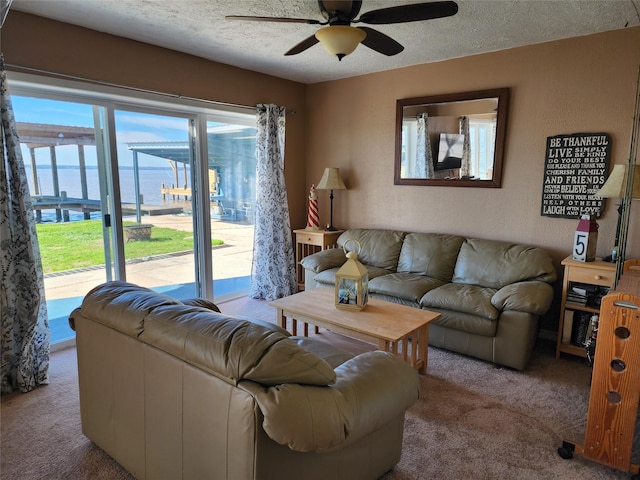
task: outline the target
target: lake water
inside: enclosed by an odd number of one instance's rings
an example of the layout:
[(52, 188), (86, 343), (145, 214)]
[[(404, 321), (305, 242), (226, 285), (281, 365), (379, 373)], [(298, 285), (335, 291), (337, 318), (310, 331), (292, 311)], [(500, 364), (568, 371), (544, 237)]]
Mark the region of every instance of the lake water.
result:
[[(161, 189), (162, 185), (171, 186), (175, 184), (175, 176), (173, 170), (167, 167), (139, 167), (139, 176), (140, 192), (143, 197), (143, 203), (150, 205), (158, 205), (167, 204), (162, 200)], [(68, 198), (82, 198), (80, 170), (79, 166), (62, 166), (58, 165), (58, 176), (59, 192), (65, 191)], [(122, 203), (135, 203), (135, 196), (134, 171), (133, 167), (120, 167), (119, 174)], [(39, 190), (39, 195), (54, 195), (52, 170), (50, 166), (38, 166), (37, 171)], [(98, 170), (96, 166), (86, 166), (88, 199), (100, 200)], [(30, 192), (35, 195), (31, 165), (26, 164), (25, 169), (27, 174)], [(55, 221), (55, 210), (42, 210), (42, 222)], [(83, 220), (83, 213), (70, 211), (70, 220)], [(91, 212), (91, 218), (100, 218), (100, 212)], [(184, 172), (180, 170), (179, 175), (180, 183), (184, 181)], [(189, 169), (186, 174), (189, 176)]]

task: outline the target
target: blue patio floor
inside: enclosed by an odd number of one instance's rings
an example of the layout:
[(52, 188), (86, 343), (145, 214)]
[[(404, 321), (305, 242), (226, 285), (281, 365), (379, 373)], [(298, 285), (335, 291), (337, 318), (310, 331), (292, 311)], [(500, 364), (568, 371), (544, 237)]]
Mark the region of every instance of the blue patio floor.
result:
[[(68, 320), (68, 316), (73, 310), (81, 305), (83, 296), (51, 300), (47, 300), (47, 307), (51, 336), (50, 340), (51, 344), (74, 338), (76, 333), (69, 327)], [(250, 276), (245, 276), (218, 280), (214, 280), (214, 291), (217, 298), (231, 293), (248, 289), (250, 285)], [(195, 290), (194, 283), (171, 285), (152, 288), (154, 291), (165, 294), (178, 299), (183, 299), (190, 298), (195, 296)]]

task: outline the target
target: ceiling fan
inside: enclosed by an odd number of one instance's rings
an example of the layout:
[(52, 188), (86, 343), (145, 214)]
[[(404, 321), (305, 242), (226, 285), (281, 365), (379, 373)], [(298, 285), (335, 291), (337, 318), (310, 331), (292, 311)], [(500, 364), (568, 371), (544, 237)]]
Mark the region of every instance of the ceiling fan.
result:
[(387, 56), (395, 55), (403, 51), (404, 47), (399, 43), (385, 34), (369, 27), (352, 27), (351, 23), (360, 23), (378, 25), (412, 22), (446, 17), (456, 15), (459, 6), (453, 1), (441, 1), (404, 5), (379, 9), (366, 12), (356, 19), (362, 5), (362, 0), (318, 0), (320, 12), (326, 21), (311, 19), (276, 17), (244, 16), (226, 16), (225, 19), (270, 22), (303, 23), (317, 25), (327, 25), (286, 52), (286, 56), (298, 54), (320, 42), (329, 53), (337, 56), (339, 60), (353, 52), (359, 43)]

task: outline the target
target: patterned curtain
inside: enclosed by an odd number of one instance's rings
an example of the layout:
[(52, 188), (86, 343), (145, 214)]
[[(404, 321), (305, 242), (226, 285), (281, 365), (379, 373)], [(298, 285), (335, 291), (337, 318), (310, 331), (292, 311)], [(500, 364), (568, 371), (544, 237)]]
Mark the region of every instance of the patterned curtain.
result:
[(461, 177), (467, 177), (471, 176), (471, 158), (470, 139), (469, 122), (469, 118), (465, 116), (461, 116), (459, 122), (459, 131), (464, 137), (463, 150), (461, 164), (461, 171), (460, 173)]
[(3, 57), (0, 53), (0, 113), (2, 124), (2, 134), (0, 138), (3, 156), (0, 169), (0, 262), (2, 281), (0, 293), (1, 347), (1, 393), (9, 393), (17, 389), (26, 393), (39, 385), (49, 383), (48, 375), (50, 346), (49, 342), (50, 336), (39, 247), (37, 239), (33, 212), (10, 96), (7, 89), (7, 80)]
[(254, 245), (251, 282), (249, 296), (253, 298), (272, 300), (293, 294), (296, 290), (296, 273), (284, 172), (285, 108), (274, 105), (257, 105), (257, 167)]
[(429, 179), (434, 178), (434, 170), (432, 153), (430, 143), (428, 121), (428, 113), (422, 113), (417, 116), (417, 143), (415, 169), (411, 178), (424, 178)]

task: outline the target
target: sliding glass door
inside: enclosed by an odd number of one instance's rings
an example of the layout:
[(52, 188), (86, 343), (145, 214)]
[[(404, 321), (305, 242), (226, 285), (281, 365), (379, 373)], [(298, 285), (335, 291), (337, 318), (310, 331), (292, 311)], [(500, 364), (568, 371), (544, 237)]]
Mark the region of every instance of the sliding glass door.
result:
[(105, 281), (126, 280), (178, 298), (201, 296), (219, 302), (245, 293), (249, 286), (253, 248), (253, 214), (255, 198), (255, 116), (251, 110), (243, 112), (216, 111), (200, 106), (170, 104), (158, 99), (124, 97), (121, 93), (100, 94), (56, 86), (20, 81), (13, 83), (12, 94), (25, 165), (30, 182), (43, 260), (45, 283), (53, 343), (74, 336), (67, 326), (67, 317), (91, 288)]
[(194, 216), (194, 191), (191, 180), (195, 154), (193, 138), (190, 134), (190, 119), (186, 117), (129, 110), (116, 109), (114, 117), (118, 164), (117, 172), (120, 196), (126, 279), (130, 282), (166, 293), (176, 298), (196, 297), (195, 275)]
[(105, 149), (104, 136), (105, 108), (96, 105), (13, 95), (13, 102), (22, 154), (33, 204), (41, 253), (49, 318), (53, 341), (73, 337), (73, 333), (68, 327), (67, 319), (70, 312), (78, 306), (83, 296), (95, 285), (113, 278), (112, 243), (108, 226), (102, 220), (109, 217), (108, 196), (110, 184), (106, 175), (109, 155)]

